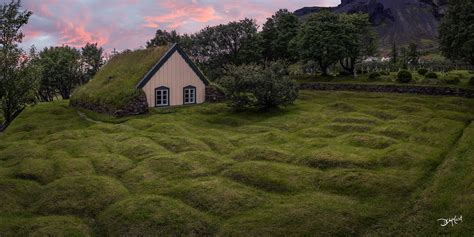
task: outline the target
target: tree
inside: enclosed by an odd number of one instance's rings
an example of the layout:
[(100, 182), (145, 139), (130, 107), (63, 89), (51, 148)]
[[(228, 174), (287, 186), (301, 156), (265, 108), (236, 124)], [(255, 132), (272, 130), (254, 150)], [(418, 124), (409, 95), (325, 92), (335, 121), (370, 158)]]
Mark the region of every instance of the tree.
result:
[(191, 36), (192, 40), (192, 46), (186, 49), (193, 59), (200, 64), (210, 79), (216, 79), (223, 75), (226, 65), (231, 64), (239, 65), (256, 62), (260, 61), (261, 57), (260, 38), (257, 32), (258, 27), (255, 20), (245, 18), (237, 22), (232, 22), (211, 27), (209, 26), (197, 33)]
[(338, 14), (327, 11), (322, 11), (322, 12), (311, 15), (307, 21), (302, 27), (298, 34), (292, 42), (292, 48), (298, 52), (301, 59), (306, 61), (313, 60), (319, 64), (323, 75), (327, 75), (329, 67), (337, 62), (346, 55), (346, 47), (345, 42), (349, 41), (346, 34), (349, 30), (348, 25), (341, 21), (341, 18)]
[(298, 95), (297, 84), (288, 77), (288, 73), (285, 66), (278, 62), (275, 62), (266, 67), (263, 67), (255, 64), (235, 66), (229, 66), (222, 80), (222, 84), (225, 88), (226, 94), (229, 100), (229, 106), (237, 110), (250, 109), (257, 108), (255, 109), (263, 110), (291, 104), (295, 101)]
[(60, 47), (55, 47), (45, 48), (40, 54), (40, 58), (43, 69), (42, 77), (43, 77), (42, 83), (50, 83), (61, 95), (63, 99), (69, 99), (71, 93), (75, 86), (79, 85), (82, 77), (81, 71), (80, 54), (79, 50), (66, 46), (62, 46)]
[(377, 35), (373, 29), (372, 25), (369, 20), (369, 16), (366, 14), (342, 14), (340, 15), (342, 23), (346, 25), (346, 30), (345, 37), (339, 40), (345, 40), (344, 44), (345, 46), (345, 53), (344, 57), (340, 62), (343, 69), (349, 73), (355, 75), (355, 64), (360, 63), (363, 58), (364, 57), (376, 55), (378, 42), (377, 41)]
[(407, 60), (410, 65), (417, 66), (419, 61), (420, 55), (420, 54), (418, 51), (418, 47), (415, 43), (411, 43), (409, 46), (407, 56)]
[(451, 60), (462, 60), (466, 61), (472, 65), (474, 65), (474, 1), (470, 0), (450, 0), (448, 3), (448, 10), (441, 23), (439, 28), (440, 40), (440, 48), (444, 56)]
[(89, 80), (93, 78), (100, 68), (104, 64), (103, 55), (103, 48), (99, 47), (98, 47), (97, 43), (93, 44), (91, 43), (87, 43), (83, 48), (82, 46), (81, 55), (82, 67), (84, 72), (83, 76), (82, 81), (83, 84), (88, 82)]
[(300, 25), (298, 18), (294, 14), (290, 12), (286, 9), (280, 9), (271, 17), (267, 19), (262, 28), (262, 33), (261, 31), (263, 53), (266, 60), (275, 61), (273, 60), (283, 59), (292, 61), (296, 57), (289, 49), (289, 45), (291, 40), (298, 34), (298, 30)]
[(169, 32), (165, 30), (158, 29), (155, 34), (155, 37), (146, 43), (147, 44), (146, 46), (147, 48), (163, 46), (170, 44), (179, 43), (181, 40), (181, 36), (174, 30), (170, 32)]
[(393, 43), (391, 53), (391, 61), (390, 61), (392, 65), (396, 66), (398, 62), (399, 58), (397, 57), (399, 57), (398, 48), (396, 43)]
[(11, 2), (0, 5), (0, 93), (0, 104), (5, 120), (7, 126), (15, 117), (31, 100), (31, 84), (25, 76), (25, 68), (27, 63), (27, 59), (24, 55), (18, 44), (22, 42), (24, 35), (21, 31), (21, 28), (28, 23), (29, 17), (33, 14), (29, 10), (21, 11), (21, 0), (12, 0)]

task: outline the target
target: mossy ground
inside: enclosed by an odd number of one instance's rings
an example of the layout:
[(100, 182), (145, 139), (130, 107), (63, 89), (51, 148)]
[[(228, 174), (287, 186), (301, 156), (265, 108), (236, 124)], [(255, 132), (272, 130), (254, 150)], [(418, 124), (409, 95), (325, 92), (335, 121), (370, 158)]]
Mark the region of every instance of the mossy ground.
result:
[[(474, 201), (472, 197), (474, 178), (474, 100), (451, 97), (434, 97), (392, 94), (302, 91), (296, 105), (264, 113), (233, 113), (223, 104), (211, 104), (156, 110), (147, 115), (117, 120), (109, 117), (88, 112), (88, 116), (102, 122), (96, 123), (84, 119), (64, 101), (40, 104), (27, 108), (0, 137), (0, 235), (149, 235), (287, 236), (292, 235), (310, 236), (387, 235), (391, 234), (400, 236), (469, 235), (474, 232)], [(462, 214), (464, 222), (449, 228), (440, 226), (436, 219)]]

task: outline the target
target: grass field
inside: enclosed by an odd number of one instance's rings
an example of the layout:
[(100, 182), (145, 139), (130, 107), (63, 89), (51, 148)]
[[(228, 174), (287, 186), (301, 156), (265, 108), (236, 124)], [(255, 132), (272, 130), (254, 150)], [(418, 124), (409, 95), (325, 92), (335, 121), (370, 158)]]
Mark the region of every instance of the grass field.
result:
[[(223, 104), (212, 104), (157, 110), (148, 115), (118, 120), (89, 113), (88, 117), (102, 122), (88, 121), (64, 101), (40, 104), (26, 109), (0, 137), (0, 236), (37, 235), (67, 236), (78, 235), (178, 236), (182, 235), (215, 236), (346, 236), (353, 235), (376, 236), (430, 236), (441, 234), (456, 236), (471, 236), (474, 232), (474, 123), (474, 100), (452, 97), (434, 97), (392, 94), (301, 91), (299, 99), (294, 106), (266, 113), (233, 113)], [(437, 219), (450, 217), (463, 215), (463, 222), (453, 226), (441, 227)]]

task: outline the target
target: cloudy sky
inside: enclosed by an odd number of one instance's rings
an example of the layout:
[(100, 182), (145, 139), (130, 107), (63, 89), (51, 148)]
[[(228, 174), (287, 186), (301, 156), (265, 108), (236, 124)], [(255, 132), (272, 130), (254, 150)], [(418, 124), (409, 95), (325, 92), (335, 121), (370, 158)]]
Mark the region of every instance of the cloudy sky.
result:
[[(28, 25), (23, 30), (26, 36), (22, 46), (26, 48), (34, 44), (38, 49), (48, 46), (65, 44), (81, 48), (86, 42), (96, 42), (109, 51), (115, 48), (118, 50), (138, 48), (145, 45), (146, 41), (152, 37), (157, 29), (176, 30), (182, 33), (193, 33), (208, 25), (214, 25), (240, 19), (247, 17), (256, 19), (260, 25), (279, 8), (286, 8), (292, 11), (305, 6), (332, 6), (340, 4), (340, 0), (22, 0), (23, 8), (30, 10), (34, 13)], [(0, 0), (3, 4), (11, 0)]]

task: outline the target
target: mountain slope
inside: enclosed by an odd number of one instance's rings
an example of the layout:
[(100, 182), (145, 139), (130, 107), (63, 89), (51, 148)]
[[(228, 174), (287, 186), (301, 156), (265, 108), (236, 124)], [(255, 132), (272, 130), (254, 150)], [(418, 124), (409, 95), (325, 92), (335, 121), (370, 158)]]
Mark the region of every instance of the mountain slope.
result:
[(369, 14), (370, 20), (379, 34), (382, 49), (389, 49), (394, 42), (400, 45), (407, 45), (413, 42), (418, 44), (420, 48), (427, 49), (436, 48), (438, 35), (437, 28), (439, 23), (439, 19), (443, 16), (447, 0), (343, 0), (339, 6), (330, 8), (312, 7), (306, 7), (295, 11), (295, 14), (303, 19), (310, 14), (326, 9), (339, 13), (356, 13), (360, 12)]

